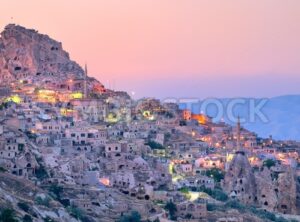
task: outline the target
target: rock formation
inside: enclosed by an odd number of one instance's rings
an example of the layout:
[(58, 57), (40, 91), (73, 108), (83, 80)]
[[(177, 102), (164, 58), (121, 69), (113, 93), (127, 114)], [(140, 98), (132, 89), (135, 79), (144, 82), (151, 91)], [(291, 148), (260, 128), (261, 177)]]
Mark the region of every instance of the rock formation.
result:
[(230, 194), (231, 197), (236, 198), (242, 202), (246, 204), (253, 204), (256, 200), (256, 184), (254, 174), (251, 166), (247, 158), (246, 154), (242, 151), (238, 151), (229, 166), (229, 168), (224, 179), (224, 183), (223, 186), (225, 191)]
[(297, 184), (295, 178), (295, 174), (291, 168), (287, 167), (281, 172), (271, 172), (271, 170), (265, 167), (255, 173), (250, 164), (246, 155), (243, 151), (238, 151), (230, 164), (225, 176), (223, 183), (224, 190), (233, 198), (237, 199), (243, 203), (246, 204), (256, 205), (270, 211), (275, 211), (287, 214), (295, 214), (297, 211)]
[(63, 50), (61, 43), (50, 38), (49, 36), (41, 34), (34, 30), (25, 28), (14, 24), (8, 24), (5, 28), (0, 37), (0, 95), (4, 95), (3, 88), (5, 86), (9, 86), (14, 82), (24, 82), (35, 85), (37, 87), (56, 90), (59, 89), (65, 89), (73, 91), (80, 91), (84, 92), (86, 87), (87, 94), (94, 96), (106, 92), (104, 85), (94, 78), (86, 76), (87, 71), (85, 71), (75, 62), (71, 60), (68, 53)]
[(261, 171), (256, 173), (255, 174), (255, 178), (257, 186), (257, 198), (258, 205), (270, 211), (272, 211), (276, 210), (277, 204), (277, 195), (278, 191), (272, 179), (270, 170), (266, 167)]
[(70, 60), (69, 55), (62, 47), (62, 44), (52, 39), (46, 35), (39, 34), (37, 31), (12, 24), (9, 24), (1, 34), (0, 43), (0, 78), (1, 82), (7, 82), (23, 78), (30, 79), (35, 79), (44, 78), (48, 76), (52, 78), (59, 78), (60, 80), (71, 76), (76, 78), (81, 78), (85, 75), (83, 69), (76, 63)]
[(282, 213), (287, 214), (295, 214), (297, 210), (296, 209), (296, 192), (297, 194), (296, 187), (296, 182), (295, 180), (293, 171), (291, 169), (287, 169), (286, 172), (279, 174), (278, 179), (276, 182), (277, 187), (278, 191), (278, 197), (277, 210)]

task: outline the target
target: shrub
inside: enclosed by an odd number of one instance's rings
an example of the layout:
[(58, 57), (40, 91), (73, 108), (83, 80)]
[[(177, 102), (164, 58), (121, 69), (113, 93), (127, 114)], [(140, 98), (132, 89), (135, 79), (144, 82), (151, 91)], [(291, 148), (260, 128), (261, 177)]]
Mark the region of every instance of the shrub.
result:
[(219, 201), (223, 201), (223, 202), (228, 200), (228, 198), (227, 194), (220, 189), (213, 189), (202, 187), (201, 186), (200, 191), (201, 191), (206, 193), (212, 197), (213, 198)]
[(47, 172), (44, 166), (42, 165), (40, 165), (39, 168), (36, 169), (35, 174), (37, 178), (41, 180), (45, 179), (49, 177)]
[(150, 146), (151, 149), (165, 149), (161, 144), (151, 140), (147, 143), (145, 144), (149, 146)]
[(70, 200), (68, 199), (60, 199), (59, 202), (65, 207), (71, 206), (70, 205)]
[(181, 192), (185, 194), (188, 194), (189, 193), (189, 189), (186, 187), (184, 187), (180, 189), (180, 193)]
[(218, 210), (218, 206), (216, 204), (208, 203), (207, 204), (207, 211), (213, 211)]
[(19, 220), (17, 220), (15, 215), (15, 211), (11, 209), (5, 209), (1, 212), (0, 217), (0, 221), (3, 222), (16, 222)]
[(225, 205), (225, 207), (239, 210), (239, 211), (244, 212), (246, 209), (246, 207), (238, 201), (236, 200), (232, 200), (228, 201)]
[(185, 187), (184, 187), (180, 189), (180, 192), (183, 193), (186, 198), (189, 199), (191, 198), (191, 194), (189, 192), (189, 188)]
[(43, 198), (39, 196), (35, 198), (35, 202), (39, 205), (42, 205), (48, 207), (50, 206), (50, 198), (48, 197)]
[(272, 221), (276, 221), (276, 215), (267, 211), (260, 210), (258, 214), (256, 215), (260, 215), (258, 216), (264, 219), (268, 219)]
[(71, 206), (67, 207), (67, 209), (71, 216), (72, 216), (77, 219), (82, 220), (80, 219), (84, 218), (84, 215), (82, 214), (84, 214), (82, 210), (74, 206)]
[(120, 222), (140, 222), (141, 220), (141, 216), (138, 212), (134, 211), (133, 210), (130, 214), (124, 215), (117, 221)]
[(177, 209), (177, 208), (175, 204), (173, 202), (169, 201), (165, 206), (165, 209), (169, 211), (170, 218), (171, 220), (175, 220), (176, 218), (175, 213), (176, 215)]
[(276, 161), (272, 159), (268, 159), (263, 162), (263, 166), (265, 166), (270, 169), (271, 167), (276, 165)]
[(20, 202), (17, 204), (19, 208), (26, 212), (27, 212), (31, 209), (30, 208), (27, 203), (23, 202)]
[(32, 217), (31, 216), (26, 214), (23, 218), (23, 222), (33, 222)]
[(55, 199), (56, 199), (60, 200), (61, 198), (61, 194), (63, 191), (63, 187), (60, 186), (56, 184), (52, 184), (49, 188), (49, 191), (54, 194)]
[(277, 219), (276, 217), (276, 222), (293, 222), (293, 220), (290, 221), (282, 217), (278, 217)]
[(0, 104), (0, 110), (2, 110), (7, 109), (9, 105), (8, 104), (7, 102), (4, 102)]
[(213, 179), (217, 182), (220, 182), (223, 178), (224, 180), (224, 172), (219, 169), (215, 168), (213, 168), (211, 169), (206, 171), (206, 175), (209, 177), (215, 178)]
[(256, 207), (251, 207), (250, 210), (252, 213), (256, 215), (260, 218), (264, 220), (268, 220), (275, 221), (286, 222), (283, 220), (278, 220), (276, 219), (276, 215), (272, 213), (265, 210), (254, 208)]

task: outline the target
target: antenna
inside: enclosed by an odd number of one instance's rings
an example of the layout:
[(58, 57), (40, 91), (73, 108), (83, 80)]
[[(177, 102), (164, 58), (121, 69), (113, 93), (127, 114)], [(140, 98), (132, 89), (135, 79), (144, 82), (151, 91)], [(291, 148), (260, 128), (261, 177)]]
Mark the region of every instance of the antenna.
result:
[(238, 116), (237, 127), (237, 150), (240, 150), (240, 116)]
[(87, 65), (85, 62), (84, 80), (84, 99), (88, 98), (87, 97), (87, 78), (88, 72)]

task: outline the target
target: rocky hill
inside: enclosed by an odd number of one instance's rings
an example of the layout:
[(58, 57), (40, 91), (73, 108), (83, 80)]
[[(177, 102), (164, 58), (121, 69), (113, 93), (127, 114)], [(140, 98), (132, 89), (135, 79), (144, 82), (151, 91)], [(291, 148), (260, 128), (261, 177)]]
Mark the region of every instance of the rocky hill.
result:
[[(0, 172), (0, 211), (3, 213), (4, 210), (6, 210), (6, 218), (0, 218), (0, 222), (1, 221), (54, 221), (48, 218), (54, 218), (57, 220), (64, 222), (77, 222), (78, 220), (71, 216), (69, 212), (58, 202), (48, 195), (47, 191), (43, 190), (39, 188), (34, 184), (30, 181), (6, 173)], [(6, 209), (14, 209), (9, 211)], [(17, 218), (21, 220), (16, 220)]]
[(61, 43), (52, 39), (46, 35), (40, 34), (36, 31), (32, 29), (27, 29), (21, 26), (10, 24), (5, 27), (5, 28), (0, 37), (0, 81), (3, 83), (8, 82), (22, 78), (31, 79), (35, 80), (43, 77), (50, 76), (54, 78), (65, 79), (69, 77), (78, 78), (83, 77), (84, 73), (83, 69), (75, 62), (71, 60), (67, 52), (63, 50)]
[(238, 151), (230, 164), (223, 183), (223, 187), (226, 192), (230, 194), (230, 196), (239, 200), (246, 205), (257, 205), (272, 212), (276, 211), (285, 214), (298, 214), (299, 210), (297, 200), (297, 187), (299, 182), (295, 180), (295, 175), (292, 169), (288, 168), (284, 171), (284, 167), (278, 169), (274, 167), (270, 169), (266, 167), (256, 171), (252, 168), (244, 151)]

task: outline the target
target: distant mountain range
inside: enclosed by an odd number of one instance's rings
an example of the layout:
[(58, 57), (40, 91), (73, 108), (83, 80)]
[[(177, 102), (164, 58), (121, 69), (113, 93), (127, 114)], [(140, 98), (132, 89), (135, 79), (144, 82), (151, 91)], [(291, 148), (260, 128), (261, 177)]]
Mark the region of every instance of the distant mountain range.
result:
[(263, 109), (263, 110), (267, 117), (269, 121), (264, 124), (259, 121), (253, 123), (249, 123), (245, 124), (245, 127), (258, 133), (258, 135), (265, 137), (271, 135), (277, 139), (289, 139), (300, 140), (300, 95), (289, 95), (283, 96), (278, 97), (270, 98)]
[[(241, 125), (245, 128), (255, 132), (262, 137), (269, 137), (271, 134), (274, 139), (286, 140), (291, 139), (296, 140), (300, 140), (300, 95), (287, 95), (283, 96), (269, 98), (265, 98), (266, 102), (261, 110), (263, 114), (267, 117), (267, 123), (258, 118), (255, 119), (255, 121), (250, 121), (249, 106), (251, 100), (256, 104), (265, 99), (259, 98), (241, 98), (246, 102), (243, 104), (236, 105), (233, 111), (234, 116), (239, 116), (247, 120)], [(217, 114), (215, 105), (209, 105), (205, 113), (206, 114), (215, 118)], [(223, 107), (227, 107), (230, 101), (234, 99), (241, 99), (239, 98), (223, 98), (218, 100), (223, 104)], [(230, 118), (225, 113), (222, 117), (225, 122), (232, 125), (236, 123), (231, 121), (230, 122)], [(193, 106), (193, 112), (200, 113), (201, 109), (199, 104)]]

